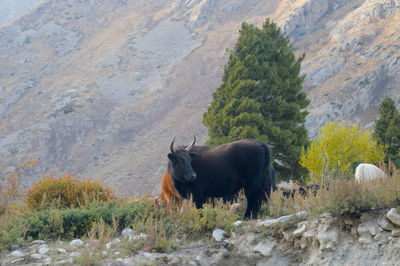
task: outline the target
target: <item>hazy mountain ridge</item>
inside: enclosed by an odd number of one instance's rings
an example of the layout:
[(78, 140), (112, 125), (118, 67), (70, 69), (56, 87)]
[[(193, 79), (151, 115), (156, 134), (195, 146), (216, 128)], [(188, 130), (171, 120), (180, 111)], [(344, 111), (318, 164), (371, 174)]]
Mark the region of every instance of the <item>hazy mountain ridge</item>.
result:
[(383, 95), (390, 95), (399, 103), (400, 50), (399, 17), (400, 1), (366, 0), (344, 1), (340, 0), (256, 1), (220, 1), (208, 0), (186, 1), (94, 1), (72, 0), (68, 1), (42, 1), (40, 5), (12, 23), (0, 29), (0, 122), (0, 159), (4, 164), (15, 165), (27, 157), (40, 159), (39, 167), (31, 173), (29, 183), (38, 179), (45, 173), (62, 169), (84, 177), (104, 176), (105, 182), (124, 194), (149, 192), (156, 193), (159, 189), (170, 141), (176, 134), (178, 143), (188, 142), (195, 133), (200, 144), (207, 139), (207, 131), (202, 124), (202, 115), (211, 100), (211, 94), (220, 83), (226, 58), (225, 49), (234, 45), (241, 22), (246, 21), (260, 25), (268, 16), (275, 20), (291, 38), (298, 54), (306, 53), (302, 71), (307, 75), (304, 88), (311, 101), (307, 126), (313, 135), (318, 127), (330, 119), (350, 120), (366, 124), (372, 121)]

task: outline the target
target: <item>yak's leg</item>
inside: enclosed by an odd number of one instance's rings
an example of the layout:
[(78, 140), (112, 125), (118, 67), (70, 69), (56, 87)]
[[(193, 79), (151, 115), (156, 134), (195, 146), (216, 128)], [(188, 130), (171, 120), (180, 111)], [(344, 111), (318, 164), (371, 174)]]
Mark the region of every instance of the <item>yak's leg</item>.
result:
[(238, 197), (238, 193), (236, 193), (230, 196), (225, 196), (223, 197), (223, 201), (224, 203), (228, 203), (233, 204), (236, 200), (237, 202)]
[(197, 194), (193, 194), (193, 200), (196, 205), (197, 210), (198, 209), (202, 208), (203, 204), (205, 203), (205, 199), (203, 195), (196, 193)]
[[(247, 200), (247, 208), (244, 217), (244, 219), (257, 219), (259, 210), (260, 210), (262, 203), (267, 200), (266, 190), (263, 184), (259, 184), (256, 182), (252, 182), (252, 183), (247, 185), (244, 189)], [(252, 180), (256, 180), (258, 179), (254, 179)]]
[(244, 215), (244, 219), (246, 220), (251, 219), (256, 219), (258, 214), (259, 206), (257, 198), (256, 191), (254, 190), (246, 189), (245, 187), (245, 193), (247, 200), (247, 207), (246, 211)]

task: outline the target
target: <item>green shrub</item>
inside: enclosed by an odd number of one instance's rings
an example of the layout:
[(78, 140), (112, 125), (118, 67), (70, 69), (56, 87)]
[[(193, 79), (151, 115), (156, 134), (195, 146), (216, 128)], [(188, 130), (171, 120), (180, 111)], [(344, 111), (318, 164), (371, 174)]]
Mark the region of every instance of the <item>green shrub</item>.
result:
[(229, 205), (220, 205), (216, 207), (209, 205), (204, 205), (203, 209), (196, 209), (192, 203), (184, 201), (180, 207), (176, 206), (172, 208), (166, 208), (157, 204), (152, 200), (144, 198), (132, 202), (113, 200), (106, 202), (97, 201), (84, 206), (65, 208), (60, 209), (53, 207), (49, 209), (33, 210), (24, 215), (9, 218), (6, 222), (0, 224), (0, 238), (1, 248), (6, 248), (11, 244), (27, 239), (56, 239), (61, 238), (66, 239), (88, 237), (96, 235), (92, 228), (101, 224), (106, 230), (113, 228), (112, 232), (121, 232), (124, 228), (131, 227), (137, 233), (144, 233), (149, 236), (140, 244), (129, 248), (135, 250), (139, 248), (144, 250), (151, 251), (163, 252), (175, 249), (179, 246), (177, 239), (196, 239), (209, 238), (214, 228), (220, 228), (230, 233), (233, 228), (232, 224), (239, 216), (229, 212)]
[[(89, 205), (75, 208), (71, 208), (60, 210), (62, 229), (64, 230), (58, 230), (58, 227), (52, 226), (53, 217), (50, 210), (45, 210), (37, 212), (30, 218), (28, 218), (27, 227), (29, 229), (27, 235), (35, 238), (41, 233), (53, 238), (58, 236), (70, 238), (75, 237), (81, 237), (87, 235), (94, 223), (99, 222), (101, 218), (104, 222), (104, 223), (111, 226), (116, 218), (117, 226), (117, 230), (121, 231), (142, 217), (145, 209), (145, 204), (142, 202), (132, 203), (122, 202), (114, 200), (110, 202), (96, 202)], [(39, 220), (43, 222), (38, 226), (34, 226), (37, 219), (36, 217), (40, 217)]]
[(108, 201), (116, 198), (114, 191), (112, 189), (101, 184), (99, 180), (93, 181), (90, 179), (83, 181), (77, 179), (68, 174), (66, 174), (56, 178), (50, 175), (42, 179), (37, 183), (35, 183), (33, 187), (27, 191), (25, 199), (26, 198), (27, 205), (33, 209), (44, 209), (55, 204), (58, 207), (68, 207), (84, 205), (94, 201)]
[(142, 219), (146, 206), (150, 202), (142, 201), (131, 203), (114, 200), (109, 202), (95, 202), (85, 206), (62, 209), (53, 208), (44, 210), (33, 211), (27, 214), (15, 217), (3, 218), (0, 222), (0, 250), (9, 247), (9, 245), (23, 241), (25, 239), (35, 239), (80, 238), (87, 235), (95, 224), (103, 219), (105, 226), (112, 227), (116, 222), (117, 230), (120, 231)]
[(21, 220), (16, 220), (12, 219), (10, 220), (6, 220), (2, 219), (0, 222), (0, 251), (4, 249), (8, 249), (12, 244), (18, 244), (23, 243), (24, 239), (25, 241), (24, 234), (24, 225)]
[(170, 250), (175, 250), (179, 247), (179, 243), (178, 243), (174, 240), (169, 240), (164, 237), (159, 237), (161, 238), (157, 238), (155, 242), (152, 246), (152, 252), (166, 252)]
[(237, 220), (239, 216), (235, 214), (231, 214), (225, 210), (216, 208), (213, 208), (210, 204), (205, 204), (202, 209), (196, 210), (198, 209), (193, 208), (188, 211), (184, 212), (179, 218), (179, 222), (182, 233), (189, 235), (192, 237), (198, 237), (206, 235), (211, 233), (217, 227), (226, 231), (229, 233), (232, 229), (233, 222)]

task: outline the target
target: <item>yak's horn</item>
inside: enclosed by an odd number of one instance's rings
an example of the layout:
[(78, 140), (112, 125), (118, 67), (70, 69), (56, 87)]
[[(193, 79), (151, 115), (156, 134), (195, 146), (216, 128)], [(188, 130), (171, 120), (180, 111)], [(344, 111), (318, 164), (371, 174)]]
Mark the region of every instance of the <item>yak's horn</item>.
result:
[(196, 137), (194, 136), (193, 135), (193, 140), (191, 144), (185, 148), (185, 150), (190, 152), (190, 150), (191, 152), (193, 148), (196, 141)]
[(173, 147), (176, 136), (175, 136), (172, 141), (170, 145), (170, 150), (173, 154), (174, 152), (174, 148)]

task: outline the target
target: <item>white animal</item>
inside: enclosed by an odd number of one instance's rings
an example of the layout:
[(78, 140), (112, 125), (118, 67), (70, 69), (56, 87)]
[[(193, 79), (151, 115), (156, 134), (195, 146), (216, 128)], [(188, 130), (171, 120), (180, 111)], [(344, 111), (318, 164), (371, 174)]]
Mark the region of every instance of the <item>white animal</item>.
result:
[(361, 163), (356, 167), (355, 174), (355, 178), (357, 182), (369, 181), (374, 179), (387, 177), (386, 176), (386, 174), (379, 168), (372, 164)]

